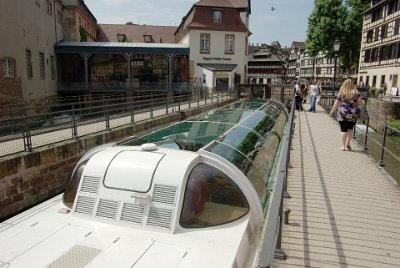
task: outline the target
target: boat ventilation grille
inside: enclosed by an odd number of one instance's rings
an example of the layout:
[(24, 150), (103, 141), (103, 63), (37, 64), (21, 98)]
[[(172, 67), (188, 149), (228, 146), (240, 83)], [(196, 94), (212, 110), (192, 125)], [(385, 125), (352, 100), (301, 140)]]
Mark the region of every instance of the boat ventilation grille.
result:
[(147, 225), (164, 228), (169, 229), (171, 228), (171, 226), (173, 211), (172, 209), (161, 208), (155, 207), (150, 207), (148, 218)]
[(97, 210), (96, 215), (96, 217), (111, 219), (115, 220), (117, 215), (119, 205), (119, 201), (115, 201), (100, 199)]
[(133, 223), (142, 224), (143, 214), (144, 216), (145, 207), (144, 205), (140, 205), (128, 203), (124, 203), (123, 206), (121, 215), (120, 220), (123, 221)]
[(174, 205), (175, 203), (175, 198), (177, 190), (177, 187), (172, 186), (168, 186), (164, 185), (156, 184), (154, 188), (153, 198), (153, 202), (157, 202), (167, 204)]
[(93, 213), (94, 208), (96, 199), (94, 197), (78, 196), (75, 208), (75, 212), (78, 213), (88, 215), (92, 215)]
[(94, 194), (97, 194), (99, 187), (100, 182), (100, 178), (98, 177), (93, 177), (85, 176), (83, 179), (82, 186), (81, 184), (80, 192), (90, 193)]

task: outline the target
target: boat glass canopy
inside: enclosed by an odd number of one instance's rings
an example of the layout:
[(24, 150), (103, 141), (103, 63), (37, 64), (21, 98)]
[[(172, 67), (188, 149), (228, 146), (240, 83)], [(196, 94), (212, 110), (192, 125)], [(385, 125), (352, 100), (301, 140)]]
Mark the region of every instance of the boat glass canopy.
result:
[(201, 149), (223, 157), (237, 167), (250, 180), (258, 194), (264, 206), (266, 205), (269, 175), (273, 167), (273, 162), (288, 118), (286, 108), (278, 102), (261, 100), (240, 100), (231, 104), (188, 119), (144, 136), (127, 141), (122, 145), (141, 145), (145, 143), (154, 143), (161, 147), (166, 147), (194, 151)]

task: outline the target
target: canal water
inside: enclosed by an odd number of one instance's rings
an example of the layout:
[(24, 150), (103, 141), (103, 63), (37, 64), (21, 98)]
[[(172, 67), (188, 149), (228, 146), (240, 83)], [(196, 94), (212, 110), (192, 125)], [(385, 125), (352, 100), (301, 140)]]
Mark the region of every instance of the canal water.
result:
[[(400, 136), (386, 136), (385, 148), (382, 161), (381, 160), (382, 149), (383, 139), (383, 134), (376, 133), (373, 129), (369, 128), (368, 133), (366, 147), (367, 145), (367, 153), (371, 155), (378, 166), (381, 162), (385, 165), (383, 167), (387, 173), (395, 179), (400, 184), (400, 164), (399, 160), (400, 154)], [(359, 144), (363, 147), (365, 143), (366, 125), (356, 125), (356, 138)]]

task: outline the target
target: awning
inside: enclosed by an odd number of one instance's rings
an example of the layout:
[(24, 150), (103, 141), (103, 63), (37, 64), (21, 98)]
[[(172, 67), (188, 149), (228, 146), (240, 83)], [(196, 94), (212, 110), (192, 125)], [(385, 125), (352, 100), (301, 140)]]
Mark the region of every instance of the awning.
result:
[(207, 69), (211, 71), (229, 71), (229, 72), (235, 69), (237, 65), (238, 64), (226, 64), (208, 63), (198, 63), (197, 65), (203, 68)]

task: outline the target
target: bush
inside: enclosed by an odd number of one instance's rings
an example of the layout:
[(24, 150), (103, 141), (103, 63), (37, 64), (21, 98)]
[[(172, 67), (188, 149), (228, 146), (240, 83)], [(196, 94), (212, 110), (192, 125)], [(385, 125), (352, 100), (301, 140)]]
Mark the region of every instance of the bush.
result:
[[(393, 119), (390, 123), (390, 127), (400, 132), (400, 119)], [(395, 133), (395, 135), (399, 135), (399, 133)]]
[(376, 87), (370, 87), (369, 91), (370, 95), (371, 96), (375, 96), (376, 92)]

